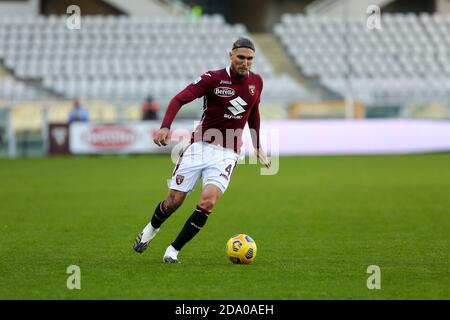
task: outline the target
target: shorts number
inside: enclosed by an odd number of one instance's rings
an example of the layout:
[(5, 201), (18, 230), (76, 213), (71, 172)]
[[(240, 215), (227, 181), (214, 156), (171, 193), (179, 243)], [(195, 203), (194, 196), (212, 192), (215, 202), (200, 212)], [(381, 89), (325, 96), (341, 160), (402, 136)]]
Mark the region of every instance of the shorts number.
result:
[(232, 168), (232, 165), (231, 164), (229, 165), (225, 168), (225, 170), (228, 174), (228, 177), (230, 177)]
[(234, 168), (235, 166), (236, 168), (237, 162), (236, 160), (236, 164), (235, 162), (234, 166), (231, 164), (226, 167), (225, 169), (226, 173), (227, 171), (228, 177), (229, 178)]

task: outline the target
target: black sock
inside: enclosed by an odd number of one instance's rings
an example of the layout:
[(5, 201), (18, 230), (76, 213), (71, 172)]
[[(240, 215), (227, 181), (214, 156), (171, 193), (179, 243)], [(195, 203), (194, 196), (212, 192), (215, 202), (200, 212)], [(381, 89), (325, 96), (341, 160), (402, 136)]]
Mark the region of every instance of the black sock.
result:
[(177, 250), (181, 250), (181, 248), (195, 236), (205, 224), (210, 213), (210, 212), (204, 210), (197, 206), (197, 208), (189, 218), (186, 222), (183, 228), (175, 240), (171, 245)]
[(166, 219), (170, 217), (171, 213), (167, 213), (163, 211), (162, 205), (163, 201), (161, 201), (157, 206), (155, 209), (154, 213), (151, 220), (151, 223), (154, 228), (159, 228)]

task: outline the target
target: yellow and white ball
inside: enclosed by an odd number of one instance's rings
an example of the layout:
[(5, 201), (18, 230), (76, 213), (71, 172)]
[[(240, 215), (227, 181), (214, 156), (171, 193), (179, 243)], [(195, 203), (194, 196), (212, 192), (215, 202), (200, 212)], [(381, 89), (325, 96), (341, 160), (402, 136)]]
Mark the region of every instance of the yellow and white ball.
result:
[(238, 234), (233, 236), (227, 241), (226, 248), (226, 252), (227, 256), (232, 263), (237, 264), (250, 264), (255, 260), (257, 252), (257, 247), (255, 241), (249, 236), (245, 234)]

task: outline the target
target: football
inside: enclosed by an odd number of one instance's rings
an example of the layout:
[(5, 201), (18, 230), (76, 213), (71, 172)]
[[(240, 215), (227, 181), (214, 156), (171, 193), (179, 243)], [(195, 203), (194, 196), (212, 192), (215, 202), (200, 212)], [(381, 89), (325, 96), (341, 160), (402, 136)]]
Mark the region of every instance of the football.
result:
[(255, 260), (257, 252), (257, 247), (255, 241), (249, 236), (245, 234), (238, 234), (233, 236), (227, 241), (226, 248), (226, 254), (228, 258), (232, 263), (237, 264), (250, 264)]

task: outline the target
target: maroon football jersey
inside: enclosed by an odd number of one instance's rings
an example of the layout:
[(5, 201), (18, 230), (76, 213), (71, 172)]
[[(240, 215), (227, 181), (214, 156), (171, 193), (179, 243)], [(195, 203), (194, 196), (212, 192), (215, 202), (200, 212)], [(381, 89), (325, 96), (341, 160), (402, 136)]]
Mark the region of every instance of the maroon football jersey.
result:
[[(192, 135), (192, 142), (201, 140), (235, 150), (235, 152), (239, 152), (242, 144), (242, 132), (248, 120), (249, 127), (255, 130), (259, 139), (259, 105), (263, 84), (262, 78), (257, 74), (250, 72), (249, 75), (241, 79), (232, 76), (229, 67), (223, 69), (206, 72), (173, 98), (170, 103), (161, 126), (169, 128), (176, 114), (181, 106), (197, 98), (204, 97), (203, 110), (203, 114), (200, 123)], [(259, 146), (259, 140), (255, 146)]]

